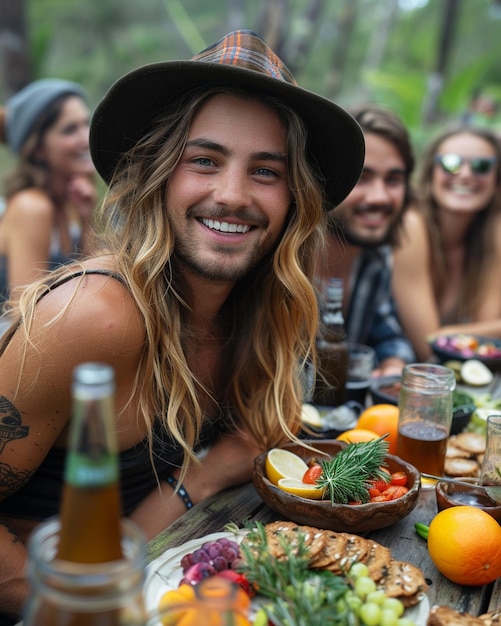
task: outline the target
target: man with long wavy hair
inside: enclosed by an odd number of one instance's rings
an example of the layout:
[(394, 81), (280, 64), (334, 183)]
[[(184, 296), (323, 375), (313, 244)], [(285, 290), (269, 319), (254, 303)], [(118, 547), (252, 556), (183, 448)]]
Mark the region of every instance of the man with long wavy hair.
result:
[(26, 594), (22, 574), (26, 558), (24, 540), (37, 522), (57, 513), (71, 404), (71, 370), (81, 362), (100, 361), (114, 366), (116, 379), (116, 430), (120, 454), (123, 509), (152, 537), (193, 505), (216, 492), (251, 479), (255, 455), (295, 436), (299, 428), (302, 399), (300, 372), (313, 353), (317, 327), (316, 295), (312, 286), (313, 263), (325, 228), (327, 212), (349, 193), (362, 168), (364, 148), (362, 132), (351, 116), (331, 102), (299, 87), (287, 68), (256, 33), (237, 30), (188, 61), (159, 63), (137, 69), (116, 82), (98, 106), (91, 124), (91, 150), (95, 166), (110, 188), (95, 220), (103, 243), (96, 255), (31, 286), (21, 297), (16, 323), (7, 333), (0, 351), (0, 392), (5, 426), (17, 426), (17, 435), (0, 453), (0, 513), (6, 524), (0, 527), (2, 566), (0, 570), (0, 605), (15, 617)]

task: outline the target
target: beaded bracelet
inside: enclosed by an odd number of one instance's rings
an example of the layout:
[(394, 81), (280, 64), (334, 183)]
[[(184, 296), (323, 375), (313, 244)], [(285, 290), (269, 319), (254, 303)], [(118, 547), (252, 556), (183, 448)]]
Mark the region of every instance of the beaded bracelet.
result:
[(172, 486), (174, 490), (177, 490), (177, 493), (180, 497), (185, 505), (187, 510), (191, 509), (193, 507), (193, 503), (187, 491), (181, 483), (181, 486), (173, 476), (169, 475), (166, 479), (167, 483)]

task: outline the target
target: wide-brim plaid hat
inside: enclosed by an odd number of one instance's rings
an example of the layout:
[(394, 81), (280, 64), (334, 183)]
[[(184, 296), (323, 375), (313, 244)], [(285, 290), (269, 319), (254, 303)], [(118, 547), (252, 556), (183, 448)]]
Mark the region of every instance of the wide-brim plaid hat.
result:
[(308, 132), (307, 148), (309, 159), (324, 177), (328, 210), (338, 204), (347, 196), (358, 180), (364, 161), (364, 139), (359, 125), (349, 113), (329, 100), (298, 86), (290, 71), (259, 35), (249, 30), (238, 30), (227, 35), (189, 60), (153, 63), (139, 68), (123, 76), (114, 83), (95, 110), (90, 127), (90, 148), (95, 167), (105, 181), (110, 182), (115, 168), (122, 154), (132, 148), (149, 128), (155, 116), (184, 94), (197, 88), (221, 86), (244, 88), (257, 95), (262, 94), (278, 97), (299, 113)]

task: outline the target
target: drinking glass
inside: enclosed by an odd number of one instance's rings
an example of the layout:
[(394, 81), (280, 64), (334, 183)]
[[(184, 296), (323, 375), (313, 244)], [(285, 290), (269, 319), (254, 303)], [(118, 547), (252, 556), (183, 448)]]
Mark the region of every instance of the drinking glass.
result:
[(367, 345), (349, 343), (348, 346), (348, 364), (347, 377), (345, 389), (345, 401), (354, 401), (358, 402), (365, 407), (367, 394), (371, 383), (375, 360), (375, 353), (374, 349)]
[(439, 476), (443, 476), (447, 443), (452, 420), (453, 391), (455, 387), (455, 375), (452, 369), (439, 365), (418, 363), (405, 366), (403, 370), (401, 388), (399, 398), (399, 413), (397, 447), (397, 455), (414, 466), (420, 471)]
[(501, 415), (490, 415), (487, 417), (486, 432), (486, 450), (483, 459), (481, 469), (479, 483), (485, 485), (497, 485), (501, 486)]

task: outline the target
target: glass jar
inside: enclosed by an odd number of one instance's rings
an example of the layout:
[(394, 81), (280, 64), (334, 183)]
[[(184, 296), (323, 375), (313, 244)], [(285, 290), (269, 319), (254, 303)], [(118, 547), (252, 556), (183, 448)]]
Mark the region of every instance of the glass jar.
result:
[(60, 532), (60, 519), (51, 519), (35, 528), (28, 542), (28, 564), (27, 575), (31, 589), (23, 614), (23, 626), (144, 626), (146, 618), (143, 593), (146, 543), (142, 531), (129, 520), (122, 520), (122, 547), (124, 558), (106, 563), (77, 563), (56, 558)]
[(501, 415), (490, 415), (487, 417), (486, 432), (486, 449), (483, 458), (479, 482), (484, 485), (501, 485)]
[(418, 363), (404, 366), (398, 405), (399, 413), (397, 447), (397, 455), (414, 466), (421, 472), (441, 476), (444, 471), (446, 449), (452, 421), (453, 393), (456, 384), (454, 371), (444, 366)]

